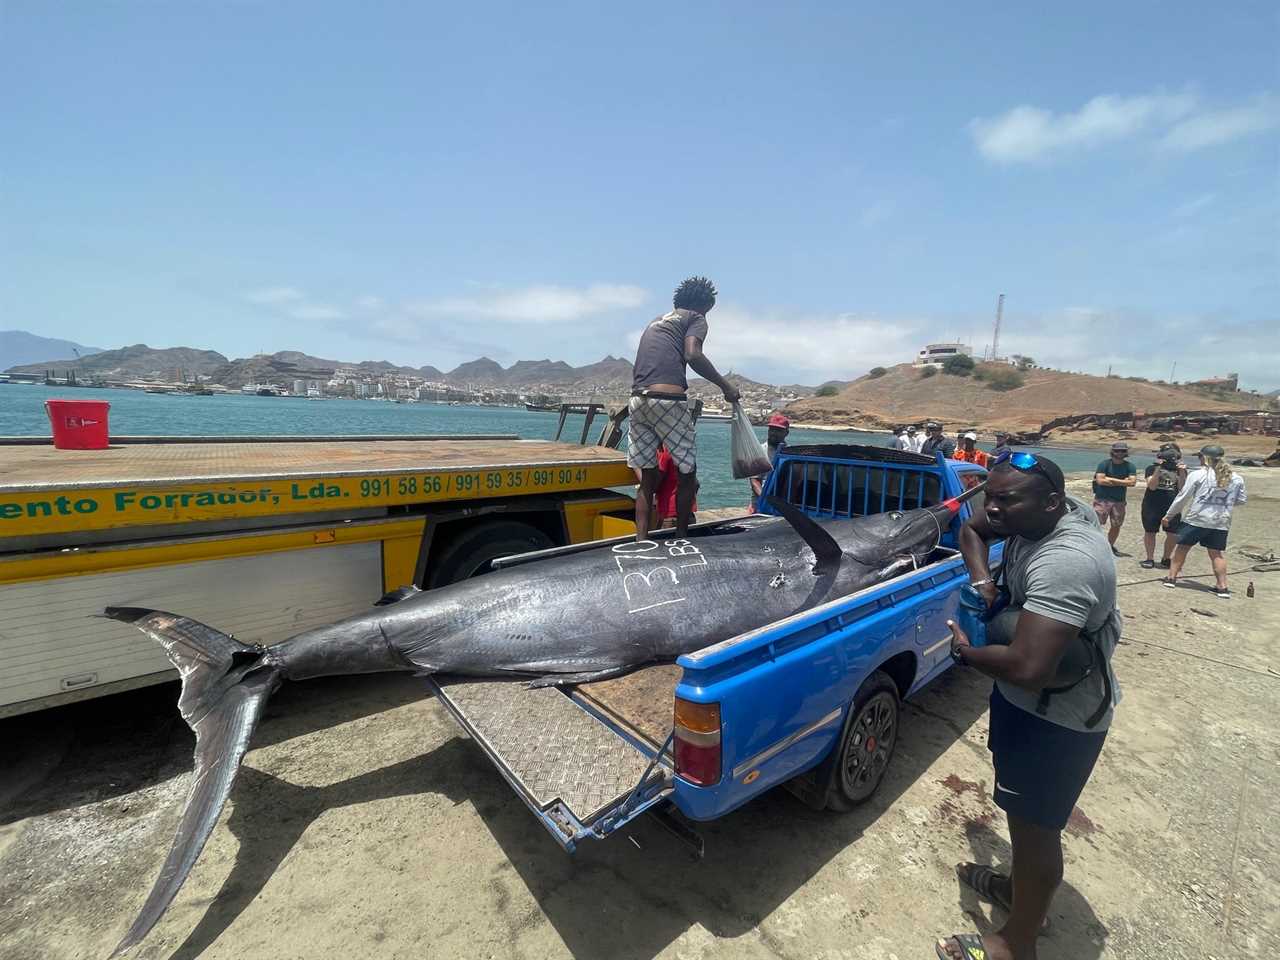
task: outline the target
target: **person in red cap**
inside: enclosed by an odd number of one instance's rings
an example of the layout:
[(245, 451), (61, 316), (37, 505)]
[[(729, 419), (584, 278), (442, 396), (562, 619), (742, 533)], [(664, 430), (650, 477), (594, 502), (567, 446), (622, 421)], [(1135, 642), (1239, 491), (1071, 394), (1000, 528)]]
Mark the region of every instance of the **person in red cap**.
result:
[[(784, 444), (790, 428), (790, 419), (780, 412), (774, 412), (768, 420), (767, 449), (770, 462), (775, 464), (778, 451)], [(752, 492), (751, 511), (754, 514), (756, 500), (760, 495), (765, 481), (768, 475), (750, 478), (750, 484)]]

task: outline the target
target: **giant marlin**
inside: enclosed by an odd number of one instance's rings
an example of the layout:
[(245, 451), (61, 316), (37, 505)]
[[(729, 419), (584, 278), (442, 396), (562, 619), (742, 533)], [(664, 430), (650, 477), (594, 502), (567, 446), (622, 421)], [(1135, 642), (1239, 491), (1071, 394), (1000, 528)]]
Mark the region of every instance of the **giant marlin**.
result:
[(196, 621), (172, 613), (136, 607), (108, 607), (105, 615), (134, 625), (163, 645), (182, 678), (178, 709), (196, 735), (194, 779), (172, 847), (147, 901), (112, 956), (143, 939), (179, 891), (216, 823), (267, 699), (284, 679), (396, 671), (484, 678), (531, 678), (535, 684), (573, 684), (603, 679), (681, 656), (887, 579), (927, 558), (974, 489), (935, 507), (819, 523), (780, 500), (770, 499), (783, 518), (758, 516), (690, 532), (689, 537), (615, 543), (568, 551), (426, 592), (406, 588), (386, 597), (370, 611), (267, 647), (244, 643)]

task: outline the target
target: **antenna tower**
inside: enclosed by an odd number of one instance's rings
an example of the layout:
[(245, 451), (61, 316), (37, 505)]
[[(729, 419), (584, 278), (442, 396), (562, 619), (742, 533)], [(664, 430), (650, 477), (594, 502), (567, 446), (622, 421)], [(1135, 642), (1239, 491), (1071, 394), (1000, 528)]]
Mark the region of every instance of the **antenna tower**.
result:
[(999, 339), (1005, 295), (1002, 292), (998, 297), (991, 349), (991, 360), (994, 361), (999, 358)]

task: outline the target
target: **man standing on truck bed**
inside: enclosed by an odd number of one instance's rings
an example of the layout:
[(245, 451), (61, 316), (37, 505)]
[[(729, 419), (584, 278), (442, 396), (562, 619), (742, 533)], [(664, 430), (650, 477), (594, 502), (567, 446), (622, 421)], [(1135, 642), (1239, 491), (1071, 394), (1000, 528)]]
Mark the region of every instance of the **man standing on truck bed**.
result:
[(708, 331), (706, 315), (715, 305), (717, 290), (706, 277), (692, 277), (682, 282), (674, 292), (672, 311), (650, 322), (641, 336), (634, 366), (632, 394), (629, 403), (628, 465), (642, 470), (635, 511), (637, 541), (648, 538), (650, 501), (659, 481), (657, 448), (665, 442), (678, 470), (676, 536), (686, 535), (697, 487), (695, 427), (687, 404), (686, 365), (721, 389), (727, 402), (735, 403), (740, 393), (725, 380), (701, 350)]
[[(1007, 594), (1008, 609), (989, 622), (987, 644), (976, 648), (951, 620), (953, 658), (993, 678), (988, 744), (995, 769), (994, 802), (1007, 813), (1012, 850), (1012, 867), (1008, 876), (981, 864), (958, 864), (959, 879), (1008, 913), (1003, 928), (985, 936), (961, 933), (935, 945), (939, 957), (957, 960), (1027, 960), (1036, 956), (1035, 944), (1063, 871), (1061, 834), (1102, 748), (1119, 691), (1109, 664), (1120, 635), (1120, 616), (1116, 606), (1116, 573), (1108, 542), (1089, 505), (1065, 496), (1063, 473), (1051, 460), (1021, 451), (993, 459), (983, 509), (961, 528), (960, 545), (973, 585), (992, 607), (1001, 593)], [(988, 567), (989, 543), (1006, 539), (998, 586)]]

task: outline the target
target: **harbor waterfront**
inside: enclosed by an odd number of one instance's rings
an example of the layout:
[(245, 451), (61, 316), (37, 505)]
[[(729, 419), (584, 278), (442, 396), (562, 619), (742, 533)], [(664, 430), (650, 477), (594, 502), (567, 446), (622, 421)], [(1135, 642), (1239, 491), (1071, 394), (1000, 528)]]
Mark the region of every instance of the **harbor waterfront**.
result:
[[(110, 426), (112, 435), (243, 436), (514, 434), (527, 439), (551, 439), (555, 433), (559, 414), (508, 407), (385, 402), (332, 399), (319, 402), (302, 397), (264, 397), (233, 394), (209, 396), (146, 393), (130, 390), (10, 385), (0, 386), (0, 436), (48, 436), (51, 428), (42, 402), (49, 399), (104, 400), (110, 402)], [(710, 422), (698, 426), (699, 483), (698, 506), (705, 509), (746, 505), (748, 498), (748, 482), (731, 477), (728, 423)], [(795, 427), (787, 440), (791, 443), (854, 443), (886, 446), (889, 434), (849, 430), (810, 430)], [(1091, 471), (1106, 454), (1104, 450), (1038, 447), (1068, 472)], [(573, 442), (580, 435), (582, 418), (570, 416), (563, 437)], [(1154, 459), (1148, 451), (1134, 451), (1130, 458), (1140, 470)], [(593, 438), (604, 424), (598, 416), (592, 427)], [(765, 428), (755, 430), (763, 442)]]

